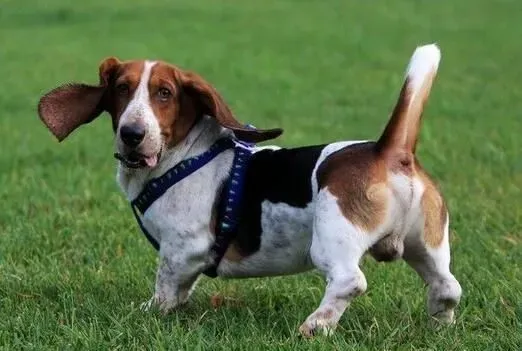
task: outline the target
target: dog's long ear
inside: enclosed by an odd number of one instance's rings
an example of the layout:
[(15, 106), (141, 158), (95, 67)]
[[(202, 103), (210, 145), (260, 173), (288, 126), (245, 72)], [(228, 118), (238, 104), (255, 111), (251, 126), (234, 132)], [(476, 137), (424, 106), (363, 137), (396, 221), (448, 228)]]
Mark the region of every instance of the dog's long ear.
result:
[(112, 74), (115, 72), (120, 63), (118, 59), (111, 57), (106, 59), (100, 64), (99, 71), (99, 79), (100, 81), (98, 86), (74, 83), (66, 84), (56, 88), (45, 94), (40, 100), (38, 106), (38, 111), (40, 118), (59, 141), (64, 140), (70, 133), (83, 124), (89, 123), (101, 114), (105, 108), (103, 100)]
[(238, 139), (249, 142), (260, 142), (276, 138), (282, 134), (283, 130), (278, 128), (265, 130), (249, 128), (236, 120), (230, 109), (219, 94), (211, 85), (198, 75), (192, 72), (185, 72), (179, 71), (179, 78), (183, 94), (189, 95), (194, 101), (199, 112), (214, 117), (224, 127), (232, 130)]

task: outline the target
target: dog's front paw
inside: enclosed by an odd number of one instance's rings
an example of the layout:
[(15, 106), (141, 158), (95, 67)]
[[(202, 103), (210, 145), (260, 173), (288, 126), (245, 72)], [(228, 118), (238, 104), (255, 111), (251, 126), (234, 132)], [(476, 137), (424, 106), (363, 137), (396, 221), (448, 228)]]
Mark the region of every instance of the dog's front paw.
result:
[(441, 311), (432, 315), (429, 322), (430, 327), (434, 329), (438, 329), (444, 326), (447, 326), (455, 324), (455, 319), (454, 310), (452, 309), (447, 309), (449, 310)]
[(177, 299), (170, 299), (162, 298), (156, 295), (155, 294), (152, 298), (145, 302), (140, 305), (140, 309), (145, 312), (149, 312), (154, 310), (158, 310), (161, 314), (165, 315), (169, 313), (176, 308), (179, 304)]
[(304, 337), (308, 338), (313, 337), (319, 334), (326, 336), (331, 336), (335, 330), (336, 324), (331, 325), (330, 321), (319, 319), (321, 320), (310, 321), (312, 322), (306, 322), (301, 325), (299, 329), (300, 334)]
[(337, 326), (337, 320), (328, 315), (321, 313), (311, 315), (300, 327), (299, 330), (300, 334), (304, 337), (312, 337), (317, 335), (322, 334), (326, 336), (331, 336), (335, 330)]

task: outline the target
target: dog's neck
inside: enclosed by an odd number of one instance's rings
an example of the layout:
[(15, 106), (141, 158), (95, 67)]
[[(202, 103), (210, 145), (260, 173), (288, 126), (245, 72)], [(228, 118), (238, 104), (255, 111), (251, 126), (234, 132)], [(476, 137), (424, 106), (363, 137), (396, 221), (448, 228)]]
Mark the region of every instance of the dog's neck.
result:
[(132, 169), (124, 166), (120, 163), (118, 164), (117, 179), (119, 184), (130, 202), (140, 193), (147, 181), (161, 175), (178, 163), (185, 159), (198, 155), (206, 151), (219, 139), (226, 136), (232, 136), (232, 132), (222, 127), (216, 122), (214, 118), (207, 116), (203, 116), (197, 124), (191, 129), (186, 138), (176, 145), (164, 151), (157, 166), (151, 169), (145, 168)]

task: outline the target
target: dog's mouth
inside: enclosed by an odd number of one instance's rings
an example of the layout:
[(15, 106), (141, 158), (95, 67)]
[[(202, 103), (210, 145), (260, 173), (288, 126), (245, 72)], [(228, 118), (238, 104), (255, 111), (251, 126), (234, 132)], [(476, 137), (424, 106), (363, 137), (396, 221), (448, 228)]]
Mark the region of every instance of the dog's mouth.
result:
[(119, 153), (114, 153), (114, 157), (122, 163), (125, 167), (134, 169), (141, 168), (152, 168), (156, 166), (159, 162), (161, 155), (161, 149), (159, 153), (149, 156), (133, 151), (126, 155)]

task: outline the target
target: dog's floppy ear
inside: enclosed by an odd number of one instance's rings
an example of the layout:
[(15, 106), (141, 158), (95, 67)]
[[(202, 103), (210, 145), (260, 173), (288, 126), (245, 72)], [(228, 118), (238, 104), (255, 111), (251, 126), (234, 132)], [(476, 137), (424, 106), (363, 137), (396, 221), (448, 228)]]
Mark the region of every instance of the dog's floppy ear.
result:
[(99, 79), (100, 81), (98, 86), (74, 83), (66, 84), (52, 90), (42, 97), (38, 105), (38, 111), (40, 118), (59, 141), (64, 140), (70, 133), (83, 124), (89, 123), (101, 114), (104, 110), (104, 95), (107, 89), (111, 75), (115, 72), (120, 63), (118, 59), (111, 57), (106, 59), (100, 64), (99, 71)]
[(283, 130), (278, 128), (265, 130), (249, 128), (235, 119), (230, 109), (219, 94), (211, 85), (198, 75), (192, 72), (186, 72), (180, 71), (179, 79), (183, 93), (189, 95), (194, 101), (199, 112), (206, 114), (213, 117), (224, 127), (232, 130), (238, 139), (249, 142), (260, 142), (276, 138), (282, 134)]

